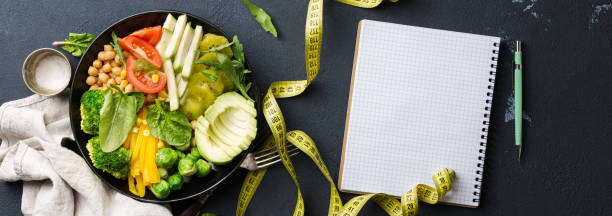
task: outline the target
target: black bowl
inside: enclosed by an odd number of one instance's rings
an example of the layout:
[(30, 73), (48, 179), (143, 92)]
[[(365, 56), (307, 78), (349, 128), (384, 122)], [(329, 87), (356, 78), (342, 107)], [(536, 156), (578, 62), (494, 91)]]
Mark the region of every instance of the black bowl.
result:
[[(83, 93), (89, 89), (85, 82), (88, 75), (87, 69), (97, 57), (97, 53), (102, 50), (104, 45), (112, 42), (111, 33), (113, 30), (119, 37), (123, 37), (138, 29), (158, 25), (162, 25), (169, 12), (176, 17), (182, 14), (188, 14), (188, 19), (194, 26), (199, 25), (203, 26), (204, 33), (212, 33), (225, 36), (227, 38), (231, 38), (217, 27), (202, 18), (182, 12), (174, 11), (159, 10), (140, 13), (123, 19), (112, 25), (101, 33), (88, 48), (81, 59), (76, 71), (74, 72), (71, 87), (69, 111), (70, 115), (71, 127), (82, 156), (95, 174), (110, 187), (125, 195), (141, 201), (156, 203), (166, 203), (184, 200), (198, 196), (211, 190), (221, 183), (239, 168), (239, 164), (243, 161), (247, 154), (257, 147), (257, 146), (270, 131), (262, 118), (258, 118), (258, 133), (248, 150), (244, 151), (231, 162), (225, 165), (215, 166), (215, 170), (207, 176), (203, 178), (199, 178), (193, 177), (190, 183), (184, 184), (181, 190), (171, 192), (170, 196), (164, 199), (157, 199), (149, 190), (144, 197), (139, 197), (132, 194), (128, 188), (127, 180), (120, 180), (115, 178), (109, 174), (98, 169), (93, 166), (88, 151), (85, 147), (87, 142), (92, 136), (84, 133), (81, 129), (80, 123), (81, 119), (80, 114), (80, 99)], [(254, 99), (258, 112), (259, 117), (263, 116), (260, 105), (261, 99), (257, 86), (254, 81), (253, 72), (246, 76), (247, 82), (253, 82), (252, 87), (248, 93), (250, 97)], [(244, 66), (249, 68), (248, 63)]]

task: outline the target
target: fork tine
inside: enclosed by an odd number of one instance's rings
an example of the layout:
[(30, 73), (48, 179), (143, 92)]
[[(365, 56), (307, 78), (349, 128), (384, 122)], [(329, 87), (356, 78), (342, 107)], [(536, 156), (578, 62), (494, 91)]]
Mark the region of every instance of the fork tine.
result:
[[(271, 165), (275, 164), (281, 161), (280, 157), (279, 159), (278, 157), (277, 159), (268, 163), (260, 165), (257, 166), (258, 169), (270, 166)], [(291, 157), (300, 153), (300, 151), (296, 151), (290, 154), (289, 153), (289, 157)]]
[[(256, 160), (267, 157), (275, 155), (278, 155), (277, 150), (275, 145), (274, 147), (268, 148), (261, 151), (255, 153), (254, 155)], [(294, 146), (290, 144), (286, 146), (288, 147), (287, 148)]]
[[(264, 164), (277, 159), (280, 159), (280, 155), (279, 154), (275, 154), (274, 156), (269, 157), (262, 160), (257, 160), (257, 158), (255, 162), (258, 167), (261, 165), (259, 164)], [(298, 147), (292, 146), (293, 148), (287, 150), (287, 154), (290, 154), (295, 152), (300, 149), (296, 148)], [(275, 161), (274, 163), (276, 163)]]
[(254, 155), (260, 155), (265, 153), (269, 153), (270, 151), (274, 151), (276, 150), (276, 146), (271, 146), (273, 147), (266, 148), (256, 152), (254, 152)]

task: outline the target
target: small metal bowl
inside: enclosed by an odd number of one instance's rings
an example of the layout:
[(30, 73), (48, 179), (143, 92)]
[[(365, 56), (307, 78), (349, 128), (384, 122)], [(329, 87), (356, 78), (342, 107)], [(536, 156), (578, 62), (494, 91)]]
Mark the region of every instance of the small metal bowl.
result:
[[(34, 93), (46, 96), (50, 96), (55, 95), (63, 91), (68, 85), (70, 81), (71, 75), (71, 67), (67, 57), (62, 53), (54, 49), (48, 48), (42, 48), (34, 51), (28, 55), (23, 64), (22, 69), (22, 73), (23, 79), (27, 87)], [(67, 69), (68, 70), (63, 71), (61, 76), (53, 77), (53, 79), (62, 79), (58, 82), (62, 83), (61, 88), (59, 84), (57, 88), (51, 89), (42, 87), (36, 81), (36, 69), (41, 60), (52, 56), (60, 56), (63, 60), (61, 64), (65, 64)]]

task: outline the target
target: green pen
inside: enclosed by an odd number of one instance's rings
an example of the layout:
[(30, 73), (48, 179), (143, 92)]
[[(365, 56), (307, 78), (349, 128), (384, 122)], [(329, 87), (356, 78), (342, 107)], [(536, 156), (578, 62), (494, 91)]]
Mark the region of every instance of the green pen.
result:
[(518, 148), (518, 161), (520, 162), (521, 155), (522, 141), (522, 68), (523, 70), (522, 61), (522, 52), (521, 41), (516, 41), (516, 51), (514, 57), (514, 98), (515, 106), (514, 104), (515, 118), (515, 144)]

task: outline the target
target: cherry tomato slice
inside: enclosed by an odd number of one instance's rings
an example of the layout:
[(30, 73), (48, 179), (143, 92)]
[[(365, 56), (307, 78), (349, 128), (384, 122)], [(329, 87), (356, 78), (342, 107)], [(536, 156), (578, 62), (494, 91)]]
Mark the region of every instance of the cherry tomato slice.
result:
[(147, 72), (143, 71), (138, 72), (134, 70), (134, 64), (136, 63), (136, 59), (130, 56), (127, 60), (126, 63), (127, 80), (137, 89), (145, 93), (156, 93), (160, 91), (165, 87), (167, 80), (166, 74), (158, 71), (154, 72), (160, 77), (157, 83), (153, 82), (151, 76), (147, 75)]
[(147, 27), (136, 31), (129, 35), (131, 35), (136, 36), (154, 46), (160, 41), (163, 31), (162, 32), (162, 27), (159, 25), (152, 27)]
[(160, 55), (156, 49), (152, 45), (141, 39), (135, 36), (130, 35), (120, 40), (120, 44), (123, 50), (127, 51), (139, 58), (144, 59), (149, 62), (156, 67), (159, 68), (162, 66), (162, 60)]

